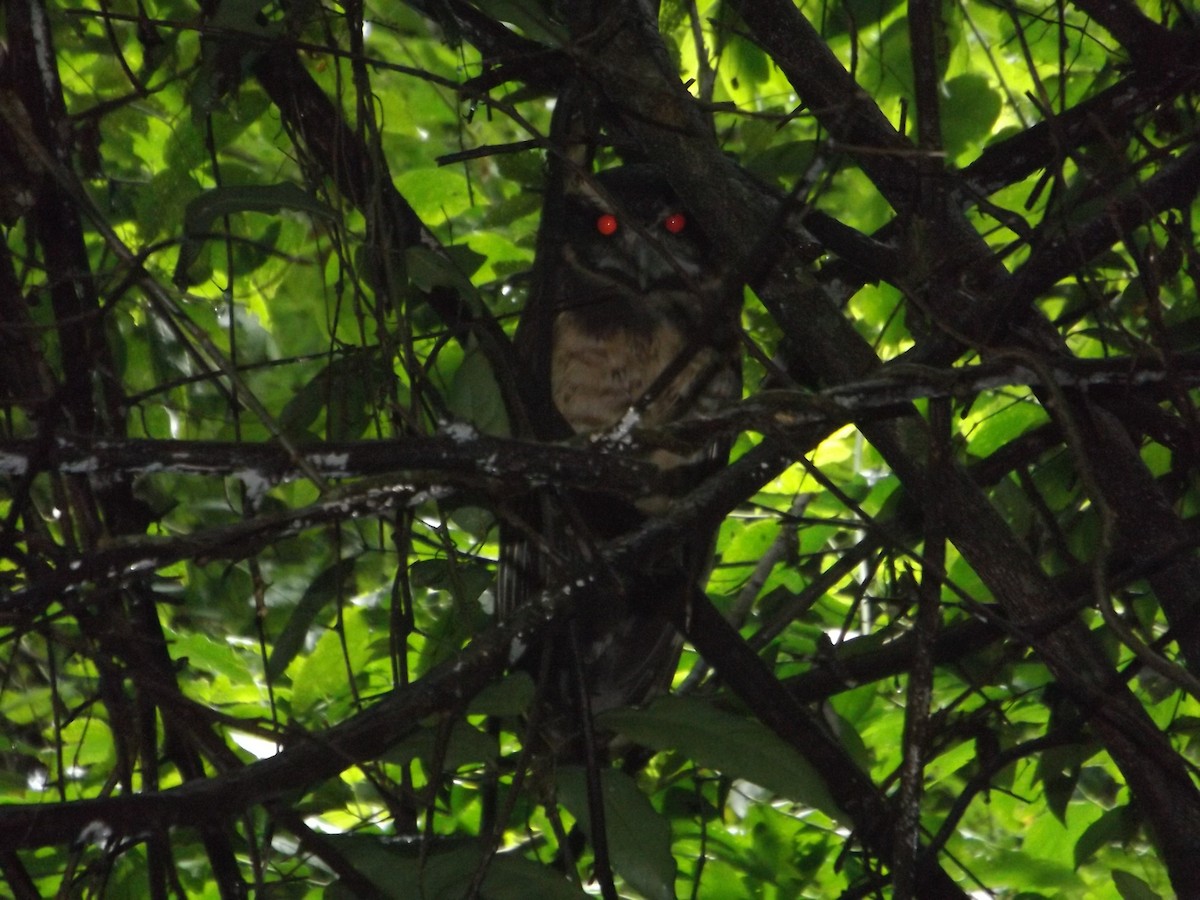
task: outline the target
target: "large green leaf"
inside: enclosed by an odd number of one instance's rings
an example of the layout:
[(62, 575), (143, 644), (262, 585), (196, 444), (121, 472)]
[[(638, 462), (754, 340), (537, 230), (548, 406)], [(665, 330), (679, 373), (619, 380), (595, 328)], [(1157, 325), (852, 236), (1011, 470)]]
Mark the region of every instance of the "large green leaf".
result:
[(944, 148), (952, 159), (973, 143), (979, 142), (987, 137), (1000, 114), (1002, 107), (999, 92), (990, 85), (986, 77), (972, 73), (951, 78), (945, 82), (941, 96), (940, 118)]
[(269, 679), (273, 680), (282, 674), (304, 645), (316, 618), (325, 607), (353, 592), (349, 584), (353, 575), (355, 562), (354, 558), (343, 558), (319, 573), (306, 590), (292, 612), (283, 628), (276, 637), (267, 661), (266, 672)]
[(705, 701), (694, 698), (668, 696), (660, 698), (644, 709), (624, 709), (607, 712), (597, 717), (600, 726), (618, 732), (636, 742), (658, 750), (678, 749), (700, 764), (729, 776), (744, 779), (780, 795), (818, 809), (835, 818), (843, 817), (822, 780), (804, 758), (759, 722), (721, 710)]
[[(641, 894), (652, 900), (668, 900), (675, 896), (676, 863), (671, 851), (671, 829), (667, 820), (657, 812), (632, 778), (618, 770), (606, 768), (599, 772), (603, 799), (605, 830), (609, 854), (614, 870)], [(591, 829), (585, 769), (578, 766), (564, 766), (556, 769), (557, 798), (588, 833)]]
[[(371, 420), (381, 376), (379, 353), (372, 351), (337, 357), (294, 393), (283, 408), (279, 418), (280, 429), (289, 437), (300, 439), (326, 437), (331, 440), (350, 440), (360, 438)], [(314, 427), (324, 414), (324, 435), (314, 434)]]
[(348, 695), (347, 674), (361, 672), (366, 659), (370, 636), (370, 627), (363, 610), (349, 605), (342, 611), (341, 630), (328, 629), (318, 640), (313, 650), (308, 656), (294, 660), (289, 672), (293, 675), (292, 707), (297, 715), (310, 711), (319, 703), (342, 699)]
[[(481, 850), (475, 840), (445, 841), (442, 846), (423, 853), (417, 843), (368, 835), (328, 835), (325, 839), (363, 876), (373, 883), (384, 897), (402, 900), (461, 900), (467, 893), (481, 862)], [(481, 896), (494, 900), (528, 900), (533, 897), (549, 900), (579, 900), (587, 895), (560, 874), (546, 867), (513, 854), (499, 854), (488, 863)], [(359, 895), (339, 882), (331, 886), (325, 893), (326, 900), (357, 900)]]
[(430, 770), (435, 765), (440, 765), (442, 771), (452, 772), (469, 763), (494, 762), (497, 749), (496, 739), (463, 722), (456, 722), (443, 746), (440, 742), (441, 738), (440, 729), (436, 727), (423, 727), (389, 750), (382, 758), (388, 762), (405, 763), (420, 758)]
[(322, 218), (332, 219), (336, 217), (329, 207), (295, 184), (285, 182), (276, 184), (223, 186), (210, 189), (188, 202), (184, 214), (184, 239), (181, 245), (173, 279), (177, 286), (182, 287), (193, 283), (189, 270), (198, 257), (206, 239), (222, 218), (245, 212), (257, 212), (277, 215), (283, 208)]
[(464, 355), (460, 364), (454, 373), (446, 399), (452, 413), (475, 426), (486, 434), (505, 436), (510, 433), (506, 408), (491, 365), (487, 357), (473, 345)]
[(1126, 805), (1107, 810), (1080, 835), (1074, 847), (1074, 863), (1077, 868), (1090, 860), (1105, 846), (1110, 843), (1124, 844), (1134, 838), (1141, 826), (1141, 817), (1130, 807)]
[(1111, 874), (1114, 885), (1118, 891), (1122, 900), (1162, 900), (1162, 895), (1156, 892), (1144, 880), (1129, 872), (1119, 869), (1114, 869)]

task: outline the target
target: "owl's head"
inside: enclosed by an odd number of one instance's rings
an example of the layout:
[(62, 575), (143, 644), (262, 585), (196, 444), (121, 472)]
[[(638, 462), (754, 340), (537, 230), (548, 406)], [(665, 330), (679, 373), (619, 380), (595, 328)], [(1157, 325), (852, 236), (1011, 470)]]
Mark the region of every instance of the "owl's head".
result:
[(565, 216), (565, 246), (574, 266), (635, 292), (662, 290), (697, 291), (714, 277), (716, 269), (712, 248), (703, 232), (686, 211), (666, 180), (650, 165), (629, 165), (601, 172), (590, 180), (580, 180), (567, 192)]

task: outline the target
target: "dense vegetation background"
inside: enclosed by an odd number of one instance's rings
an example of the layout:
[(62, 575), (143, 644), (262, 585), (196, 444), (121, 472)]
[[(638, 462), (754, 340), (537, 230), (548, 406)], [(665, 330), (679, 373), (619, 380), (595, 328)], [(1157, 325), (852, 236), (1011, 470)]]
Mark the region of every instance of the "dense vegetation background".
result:
[[(1200, 41), (1194, 8), (1177, 0), (805, 0), (664, 0), (656, 18), (634, 0), (416, 0), (400, 3), (236, 0), (5, 0), (0, 84), (0, 868), (12, 896), (367, 897), (1123, 897), (1199, 896), (1200, 625), (1197, 220)], [(635, 497), (649, 475), (630, 453), (525, 440), (509, 339), (529, 288), (547, 167), (572, 142), (661, 165), (745, 288), (746, 400), (718, 417), (644, 442), (736, 439), (732, 462), (671, 512), (603, 553), (511, 623), (491, 621), (497, 523), (535, 485), (603, 486)], [(655, 752), (644, 765), (605, 773), (606, 839), (567, 839), (590, 826), (582, 773), (523, 752), (529, 676), (504, 674), (511, 640), (569, 612), (596, 568), (647, 558), (700, 522), (724, 519), (708, 599), (692, 608), (675, 694), (646, 708), (609, 714), (602, 725)]]

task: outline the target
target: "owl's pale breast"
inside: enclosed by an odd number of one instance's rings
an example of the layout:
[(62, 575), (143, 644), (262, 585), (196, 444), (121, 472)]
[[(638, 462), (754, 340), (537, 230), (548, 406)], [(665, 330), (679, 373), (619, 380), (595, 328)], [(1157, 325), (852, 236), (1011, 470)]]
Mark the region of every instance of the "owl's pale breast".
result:
[[(685, 347), (685, 339), (678, 329), (665, 322), (648, 329), (607, 328), (601, 330), (585, 326), (576, 314), (564, 311), (555, 320), (552, 362), (552, 398), (558, 410), (577, 433), (592, 432), (614, 427)], [(680, 393), (696, 376), (698, 358), (692, 360), (662, 395), (654, 399), (643, 415), (644, 424), (654, 426), (666, 421)]]

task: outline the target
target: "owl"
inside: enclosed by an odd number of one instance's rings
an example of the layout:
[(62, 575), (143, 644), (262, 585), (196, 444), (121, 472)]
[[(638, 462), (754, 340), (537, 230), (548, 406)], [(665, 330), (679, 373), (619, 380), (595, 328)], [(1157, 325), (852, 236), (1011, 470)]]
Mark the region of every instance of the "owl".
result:
[[(738, 308), (723, 289), (718, 253), (663, 178), (651, 167), (631, 164), (571, 183), (564, 199), (561, 242), (545, 276), (546, 298), (538, 324), (522, 322), (526, 378), (538, 379), (555, 417), (576, 435), (602, 435), (629, 424), (653, 428), (693, 415), (708, 413), (741, 397)], [(706, 531), (682, 542), (672, 553), (620, 578), (598, 580), (605, 586), (584, 599), (573, 622), (557, 623), (536, 647), (527, 648), (521, 663), (534, 674), (545, 673), (543, 723), (552, 743), (567, 744), (578, 737), (578, 711), (585, 706), (593, 713), (642, 702), (668, 687), (679, 657), (680, 637), (662, 610), (675, 608), (708, 579), (714, 536)], [(656, 493), (633, 502), (600, 491), (560, 494), (525, 513), (539, 530), (541, 551), (526, 537), (504, 536), (499, 594), (501, 613), (516, 606), (529, 592), (554, 583), (556, 566), (601, 557), (593, 549), (669, 509), (674, 494)], [(670, 476), (659, 481), (685, 488), (723, 464), (729, 447), (718, 443), (689, 455), (654, 449), (643, 456)]]

